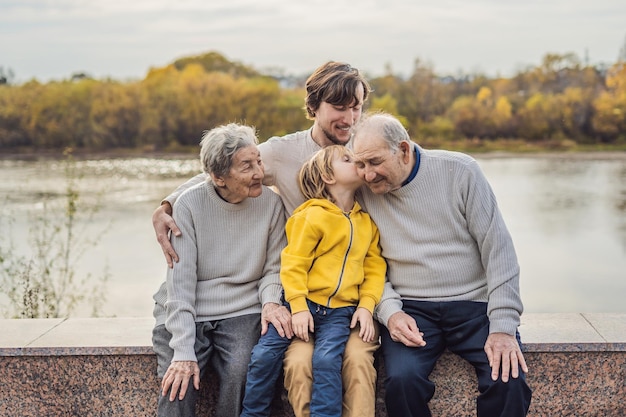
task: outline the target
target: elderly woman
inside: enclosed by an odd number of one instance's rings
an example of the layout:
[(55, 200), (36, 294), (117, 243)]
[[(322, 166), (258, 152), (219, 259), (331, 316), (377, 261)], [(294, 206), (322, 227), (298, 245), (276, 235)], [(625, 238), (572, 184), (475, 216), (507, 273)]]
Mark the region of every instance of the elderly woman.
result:
[(173, 217), (183, 233), (171, 236), (171, 242), (181, 259), (167, 271), (166, 281), (154, 296), (156, 325), (153, 331), (153, 344), (158, 362), (158, 375), (162, 380), (158, 406), (158, 416), (194, 416), (200, 380), (209, 363), (218, 374), (220, 389), (216, 408), (220, 417), (239, 416), (247, 369), (252, 349), (270, 322), (291, 335), (289, 311), (281, 305), (282, 288), (279, 280), (280, 252), (286, 243), (284, 234), (285, 218), (283, 206), (279, 196), (262, 185), (264, 172), (253, 128), (232, 123), (206, 132), (202, 139), (200, 159), (208, 180), (185, 191), (177, 200), (173, 209)]

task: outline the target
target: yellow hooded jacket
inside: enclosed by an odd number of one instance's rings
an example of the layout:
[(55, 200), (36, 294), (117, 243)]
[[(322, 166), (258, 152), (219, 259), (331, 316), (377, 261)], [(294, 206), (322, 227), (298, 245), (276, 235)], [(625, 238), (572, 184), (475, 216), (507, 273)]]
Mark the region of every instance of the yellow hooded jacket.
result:
[(284, 288), (286, 301), (290, 303), (292, 313), (308, 310), (306, 299), (331, 308), (350, 306), (366, 307), (371, 313), (382, 296), (386, 271), (386, 263), (381, 254), (378, 228), (367, 213), (361, 210), (360, 206), (356, 201), (350, 213), (345, 213), (336, 205), (325, 199), (311, 199), (299, 206), (287, 221), (286, 226), (287, 245), (281, 253), (281, 266), (280, 277)]

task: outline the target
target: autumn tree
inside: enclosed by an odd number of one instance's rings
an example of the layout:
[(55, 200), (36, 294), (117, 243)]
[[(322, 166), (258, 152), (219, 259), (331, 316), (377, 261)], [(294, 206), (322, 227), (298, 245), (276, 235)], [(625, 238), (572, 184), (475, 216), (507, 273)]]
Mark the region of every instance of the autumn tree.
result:
[[(93, 79), (85, 74), (74, 74), (71, 79), (43, 84), (34, 80), (21, 85), (0, 84), (0, 148), (21, 147), (60, 149), (67, 146), (90, 149), (126, 148), (153, 149), (172, 149), (182, 146), (196, 146), (203, 131), (224, 123), (237, 122), (255, 125), (261, 140), (308, 128), (311, 122), (304, 117), (303, 98), (305, 94), (301, 80), (286, 84), (284, 75), (270, 76), (238, 62), (231, 62), (216, 51), (178, 59), (163, 67), (151, 69), (143, 80), (128, 82)], [(556, 54), (545, 54), (539, 65), (522, 69), (512, 78), (490, 78), (481, 73), (440, 76), (436, 73), (432, 65), (417, 59), (408, 77), (396, 75), (388, 64), (384, 76), (371, 78), (372, 93), (365, 109), (384, 110), (397, 116), (415, 138), (427, 137), (432, 144), (438, 139), (451, 140), (464, 137), (488, 139), (498, 138), (525, 139), (536, 141), (547, 139), (572, 139), (580, 143), (597, 141), (614, 142), (624, 137), (626, 105), (623, 61), (609, 68), (584, 66), (574, 53)]]
[(114, 81), (106, 81), (97, 84), (93, 90), (93, 98), (90, 110), (91, 135), (85, 143), (86, 147), (98, 149), (117, 148), (135, 148), (138, 144), (139, 133), (141, 122), (141, 110), (139, 106), (139, 89), (137, 83), (122, 84)]
[(609, 69), (606, 81), (606, 90), (599, 94), (593, 102), (593, 112), (592, 125), (595, 133), (603, 142), (611, 142), (619, 139), (626, 140), (626, 62), (618, 62)]

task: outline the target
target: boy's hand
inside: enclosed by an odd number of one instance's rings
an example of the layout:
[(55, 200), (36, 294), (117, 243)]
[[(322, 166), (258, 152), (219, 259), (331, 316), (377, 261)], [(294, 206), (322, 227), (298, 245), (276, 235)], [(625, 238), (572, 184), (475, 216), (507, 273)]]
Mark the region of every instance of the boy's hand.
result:
[(309, 310), (296, 313), (292, 315), (292, 329), (295, 335), (299, 338), (307, 342), (309, 341), (309, 332), (314, 332), (314, 325), (313, 318)]
[(354, 328), (358, 323), (360, 326), (359, 337), (361, 337), (364, 342), (374, 342), (375, 331), (372, 314), (366, 308), (358, 307), (354, 314), (351, 321), (350, 328)]

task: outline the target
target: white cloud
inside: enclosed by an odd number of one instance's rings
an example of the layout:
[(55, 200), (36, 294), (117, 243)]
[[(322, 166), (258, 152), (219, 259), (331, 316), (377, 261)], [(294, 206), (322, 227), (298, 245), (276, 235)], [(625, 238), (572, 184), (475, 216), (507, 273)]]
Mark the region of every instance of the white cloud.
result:
[(226, 2), (199, 0), (5, 0), (0, 5), (0, 66), (11, 67), (21, 81), (34, 76), (43, 79), (68, 77), (73, 71), (85, 71), (95, 76), (111, 76), (117, 78), (141, 78), (151, 66), (161, 66), (182, 56), (216, 50), (232, 59), (257, 67), (283, 67), (287, 72), (307, 73), (328, 59), (347, 61), (375, 75), (381, 74), (386, 64), (403, 73), (409, 73), (416, 58), (432, 62), (437, 72), (453, 73), (460, 69), (467, 71), (482, 70), (491, 75), (512, 73), (519, 65), (538, 65), (543, 54), (574, 52), (581, 57), (588, 51), (591, 63), (614, 61), (626, 35), (626, 3), (620, 0), (574, 1), (530, 1), (493, 0), (428, 2), (421, 0), (311, 0), (304, 2), (289, 0), (233, 0)]

